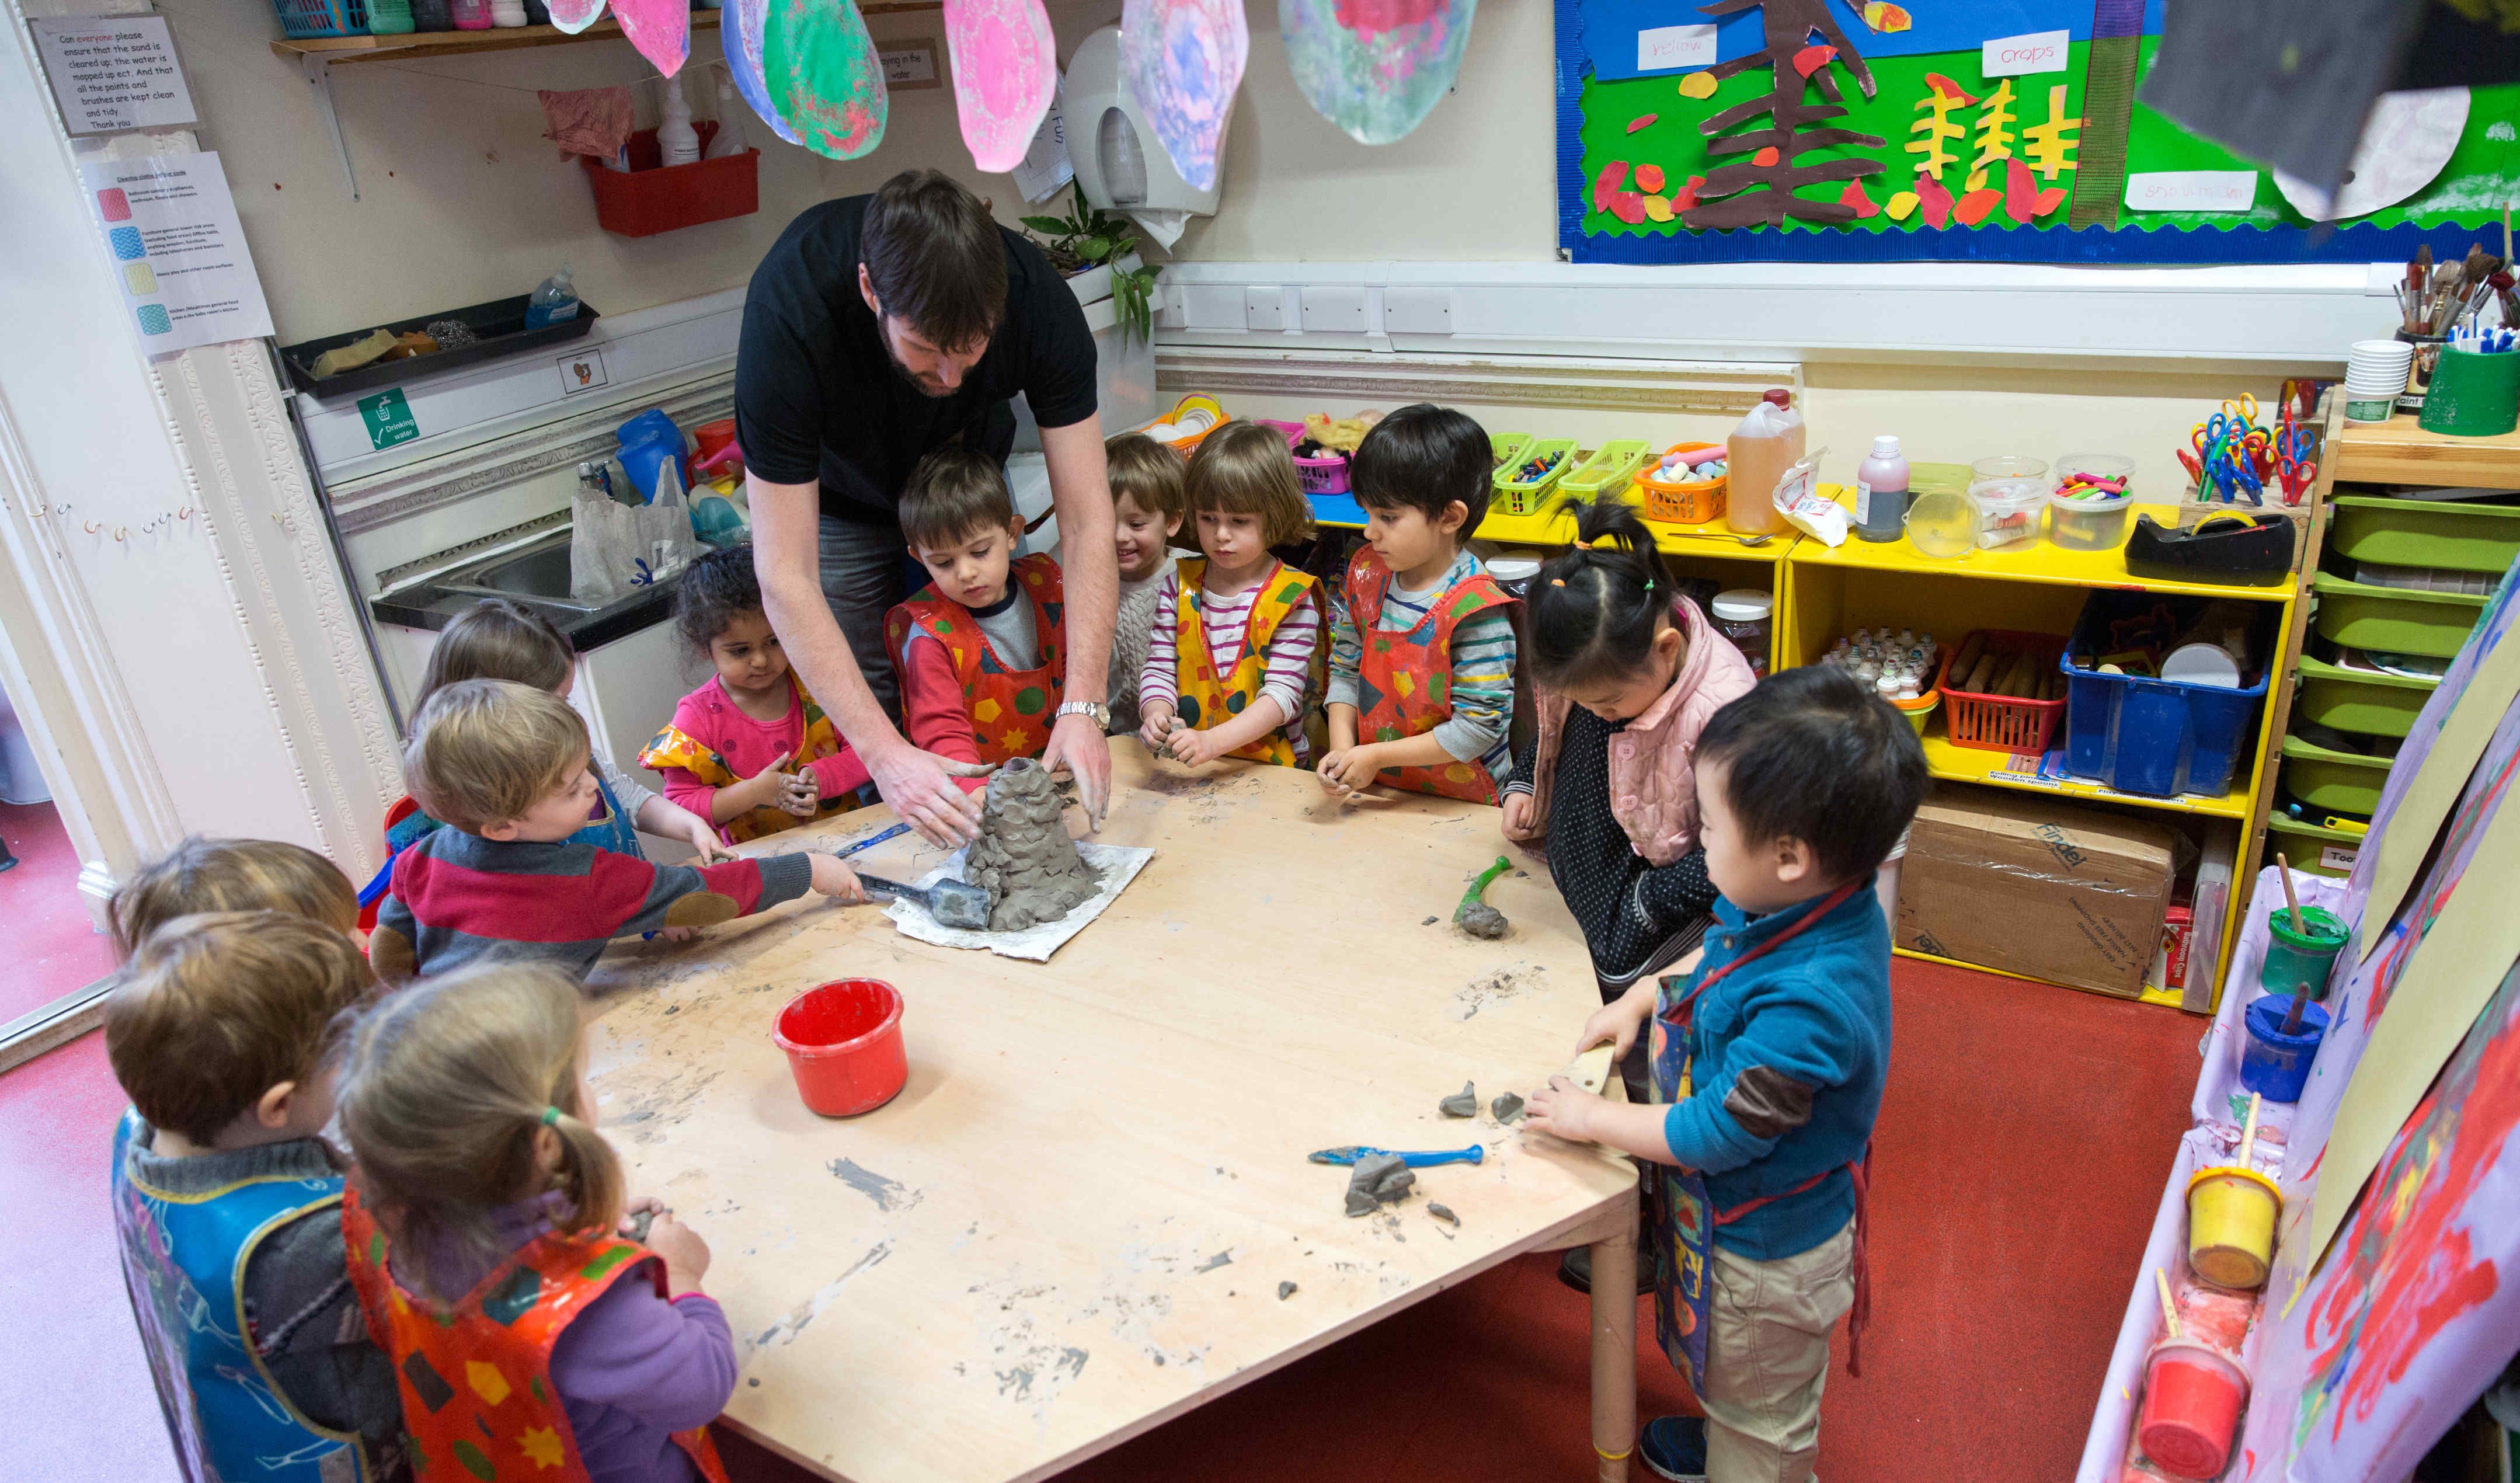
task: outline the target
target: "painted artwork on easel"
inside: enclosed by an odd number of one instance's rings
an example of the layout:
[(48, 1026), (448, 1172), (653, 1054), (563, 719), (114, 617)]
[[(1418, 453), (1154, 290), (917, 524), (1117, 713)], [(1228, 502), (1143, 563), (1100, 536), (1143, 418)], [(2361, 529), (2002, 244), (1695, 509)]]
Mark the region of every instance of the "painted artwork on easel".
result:
[(2520, 84), (2388, 96), (2366, 130), (2352, 183), (2332, 202), (2187, 132), (2136, 98), (2162, 38), (2162, 0), (1725, 0), (1675, 7), (1662, 0), (1556, 0), (1560, 244), (1576, 262), (1989, 260), (2150, 262), (2402, 261), (2424, 242), (2454, 257), (2520, 194)]

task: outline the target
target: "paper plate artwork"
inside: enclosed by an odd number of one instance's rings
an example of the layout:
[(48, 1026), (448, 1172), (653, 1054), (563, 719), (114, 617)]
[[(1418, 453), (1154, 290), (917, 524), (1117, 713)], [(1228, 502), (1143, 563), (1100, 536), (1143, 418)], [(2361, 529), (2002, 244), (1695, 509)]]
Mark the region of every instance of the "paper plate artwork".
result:
[(636, 50), (668, 78), (675, 76), (688, 58), (690, 38), (690, 10), (687, 0), (612, 0), (611, 11)]
[(1296, 85), (1313, 109), (1359, 142), (1372, 146), (1396, 142), (1417, 128), (1453, 86), (1472, 25), (1477, 0), (1280, 0), (1280, 26)]
[(602, 17), (606, 9), (605, 0), (560, 0), (549, 7), (553, 26), (565, 33), (574, 34), (581, 32)]
[(1040, 0), (944, 0), (943, 19), (963, 138), (980, 170), (1010, 172), (1024, 157), (1052, 101), (1058, 79), (1052, 28)]
[(2470, 112), (2470, 92), (2465, 86), (2383, 94), (2377, 99), (2348, 166), (2347, 176), (2331, 201), (2308, 182), (2279, 170), (2272, 172), (2278, 190), (2294, 208), (2315, 221), (2334, 221), (2362, 216), (2405, 201), (2431, 184), (2450, 160), (2458, 144)]
[(721, 28), (723, 54), (736, 88), (749, 107), (780, 138), (790, 144), (801, 144), (801, 138), (781, 114), (771, 99), (764, 74), (763, 44), (768, 0), (728, 0), (723, 9)]
[(1124, 83), (1145, 112), (1172, 164), (1191, 187), (1204, 192), (1215, 187), (1226, 128), (1247, 59), (1248, 37), (1241, 0), (1125, 0), (1121, 24), (1121, 66)]
[(888, 95), (878, 56), (854, 0), (768, 0), (763, 36), (764, 76), (771, 100), (805, 147), (833, 159), (854, 159), (871, 152), (882, 142), (888, 113)]

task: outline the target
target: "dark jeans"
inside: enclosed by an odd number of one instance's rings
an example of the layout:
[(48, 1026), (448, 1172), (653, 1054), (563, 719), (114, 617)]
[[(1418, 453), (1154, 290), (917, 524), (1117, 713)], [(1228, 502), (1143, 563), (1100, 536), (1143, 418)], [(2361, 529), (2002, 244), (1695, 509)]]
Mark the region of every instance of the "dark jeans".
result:
[(884, 639), (884, 622), (887, 610), (908, 596), (906, 540), (897, 525), (858, 522), (825, 515), (820, 517), (818, 547), (821, 585), (834, 620), (847, 641), (866, 681), (888, 716), (898, 725), (901, 717), (900, 689), (894, 660)]

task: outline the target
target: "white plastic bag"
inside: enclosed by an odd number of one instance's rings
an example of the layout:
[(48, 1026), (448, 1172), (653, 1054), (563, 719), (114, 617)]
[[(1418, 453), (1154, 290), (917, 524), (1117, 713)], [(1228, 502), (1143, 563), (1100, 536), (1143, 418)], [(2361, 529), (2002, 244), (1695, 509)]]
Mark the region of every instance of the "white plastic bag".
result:
[(669, 464), (660, 469), (656, 501), (635, 507), (581, 490), (573, 511), (571, 553), (571, 596), (578, 601), (609, 604), (632, 594), (636, 589), (676, 576), (697, 555), (698, 545), (680, 487)]
[(1790, 523), (1833, 548), (1843, 544), (1849, 532), (1849, 517), (1844, 507), (1817, 492), (1817, 472), (1820, 460), (1827, 450), (1823, 446), (1789, 467), (1779, 480), (1774, 495), (1775, 507)]

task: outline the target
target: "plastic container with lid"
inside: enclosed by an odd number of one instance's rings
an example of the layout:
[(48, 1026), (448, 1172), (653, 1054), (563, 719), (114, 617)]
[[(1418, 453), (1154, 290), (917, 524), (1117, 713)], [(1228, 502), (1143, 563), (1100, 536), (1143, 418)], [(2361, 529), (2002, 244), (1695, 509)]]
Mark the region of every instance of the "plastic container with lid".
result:
[(2124, 543), (2135, 498), (2132, 486), (2134, 461), (2114, 455), (2077, 454), (2058, 460), (2056, 489), (2048, 495), (2048, 536), (2053, 545), (2069, 550), (2110, 550)]
[(1965, 495), (1944, 490), (1917, 493), (1908, 511), (1905, 528), (1911, 543), (1921, 555), (1946, 560), (1960, 558), (1976, 547), (1977, 510)]
[(1974, 542), (1979, 549), (1998, 549), (2035, 540), (2039, 535), (2042, 512), (2053, 487), (2045, 461), (2019, 456), (2000, 456), (1973, 462), (1967, 497), (1976, 512)]
[(1786, 521), (1774, 503), (1774, 493), (1788, 469), (1804, 457), (1806, 431), (1801, 415), (1792, 408), (1790, 391), (1772, 387), (1728, 437), (1727, 455), (1729, 493), (1725, 517), (1730, 529), (1738, 534), (1773, 535), (1786, 531)]
[(2250, 1388), (2249, 1377), (2237, 1361), (2209, 1345), (2189, 1338), (2165, 1338), (2147, 1357), (2142, 1406), (2137, 1423), (2137, 1442), (2159, 1469), (2179, 1478), (2200, 1480), (2220, 1477), (2228, 1462)]
[(1764, 678), (1769, 671), (1773, 623), (1774, 596), (1768, 591), (1755, 589), (1733, 589), (1719, 593), (1709, 606), (1714, 628), (1734, 644), (1757, 676)]

